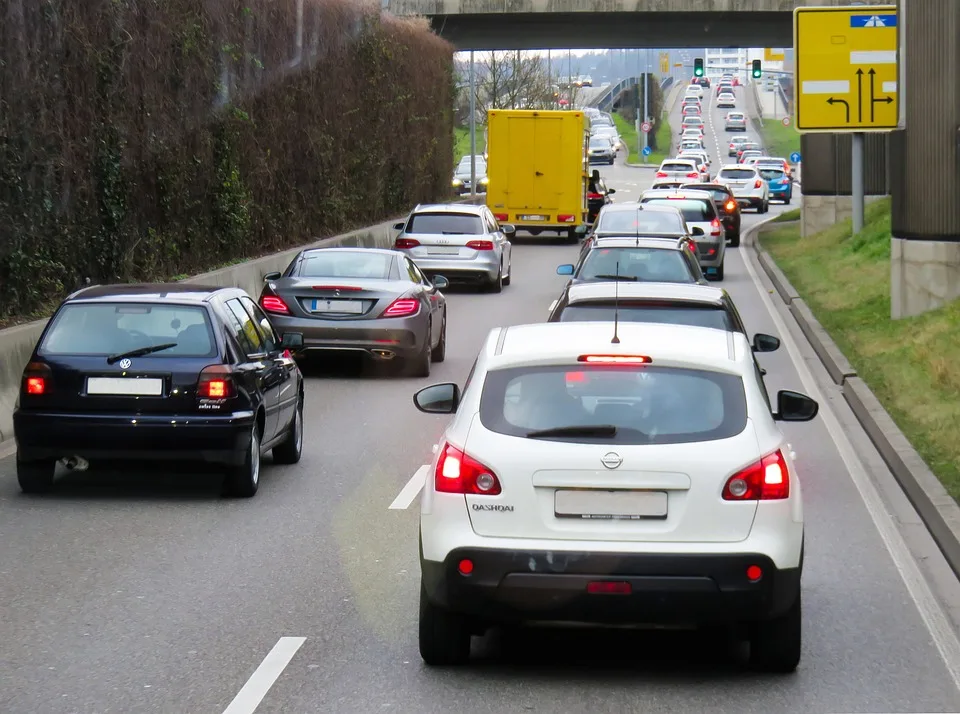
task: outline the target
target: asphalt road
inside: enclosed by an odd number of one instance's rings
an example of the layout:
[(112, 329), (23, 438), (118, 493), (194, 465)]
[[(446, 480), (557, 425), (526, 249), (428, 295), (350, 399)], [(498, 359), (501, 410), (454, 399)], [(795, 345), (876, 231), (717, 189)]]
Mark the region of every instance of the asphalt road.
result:
[[(266, 713), (361, 712), (696, 712), (939, 712), (960, 710), (960, 653), (950, 613), (960, 611), (955, 580), (837, 396), (808, 346), (787, 324), (740, 248), (727, 252), (725, 281), (751, 330), (779, 334), (786, 342), (779, 352), (761, 356), (770, 390), (796, 388), (822, 400), (821, 417), (809, 424), (783, 425), (795, 448), (806, 501), (805, 653), (797, 674), (780, 678), (740, 672), (729, 644), (685, 632), (497, 631), (474, 645), (475, 663), (464, 670), (430, 670), (422, 664), (417, 651), (417, 503), (408, 483), (441, 433), (444, 419), (418, 413), (410, 402), (413, 391), (434, 381), (463, 381), (490, 327), (543, 320), (565, 279), (555, 275), (555, 265), (573, 260), (577, 247), (522, 237), (514, 248), (514, 282), (500, 294), (450, 294), (447, 360), (427, 379), (394, 378), (340, 363), (316, 365), (308, 371), (305, 456), (297, 467), (266, 467), (256, 499), (220, 500), (215, 481), (201, 475), (134, 472), (70, 474), (52, 495), (26, 498), (17, 489), (12, 458), (0, 462), (0, 712), (7, 714), (248, 713)], [(619, 201), (637, 199), (654, 172), (618, 166), (603, 170)]]

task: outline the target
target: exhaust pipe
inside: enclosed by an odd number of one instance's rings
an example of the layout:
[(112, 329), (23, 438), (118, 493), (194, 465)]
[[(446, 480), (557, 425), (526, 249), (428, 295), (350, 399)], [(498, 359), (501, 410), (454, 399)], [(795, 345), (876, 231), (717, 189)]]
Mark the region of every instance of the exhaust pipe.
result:
[(372, 353), (377, 357), (384, 360), (391, 360), (395, 357), (394, 353), (388, 350), (378, 349), (373, 349)]
[(64, 465), (68, 470), (73, 471), (82, 472), (88, 470), (89, 466), (89, 462), (79, 456), (72, 456), (60, 460), (60, 463)]

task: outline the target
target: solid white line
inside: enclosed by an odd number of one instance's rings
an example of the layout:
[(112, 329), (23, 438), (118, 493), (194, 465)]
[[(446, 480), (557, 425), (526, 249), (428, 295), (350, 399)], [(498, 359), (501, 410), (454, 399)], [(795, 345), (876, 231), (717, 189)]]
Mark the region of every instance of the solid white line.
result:
[(960, 641), (909, 550), (886, 507), (877, 489), (844, 431), (840, 422), (801, 355), (797, 345), (769, 295), (763, 286), (748, 256), (744, 256), (744, 263), (759, 294), (779, 333), (807, 393), (821, 404), (819, 414), (839, 453), (877, 529), (879, 534), (923, 620), (957, 689), (960, 690)]
[(888, 93), (895, 93), (897, 90), (897, 81), (890, 81), (888, 82), (882, 82), (882, 91)]
[(896, 64), (897, 60), (897, 55), (896, 51), (852, 51), (850, 54), (850, 64), (856, 65), (861, 64)]
[(403, 488), (389, 507), (390, 510), (406, 510), (411, 504), (417, 496), (425, 484), (427, 474), (430, 468), (430, 465), (422, 465), (415, 473)]
[(802, 82), (801, 94), (833, 94), (835, 93), (846, 94), (850, 92), (850, 81), (806, 81)]
[(277, 643), (264, 659), (259, 666), (222, 714), (253, 714), (268, 692), (304, 642), (306, 638), (302, 637), (281, 637)]

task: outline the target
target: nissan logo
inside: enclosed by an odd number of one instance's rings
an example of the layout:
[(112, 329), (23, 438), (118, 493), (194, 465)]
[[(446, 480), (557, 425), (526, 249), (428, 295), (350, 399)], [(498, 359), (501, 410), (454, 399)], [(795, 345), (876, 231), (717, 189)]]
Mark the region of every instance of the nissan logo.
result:
[(120, 368), (125, 370), (130, 368), (132, 363), (130, 359), (124, 358), (119, 363)]
[(614, 452), (610, 452), (602, 457), (601, 462), (607, 469), (616, 469), (621, 465), (623, 461), (619, 454)]

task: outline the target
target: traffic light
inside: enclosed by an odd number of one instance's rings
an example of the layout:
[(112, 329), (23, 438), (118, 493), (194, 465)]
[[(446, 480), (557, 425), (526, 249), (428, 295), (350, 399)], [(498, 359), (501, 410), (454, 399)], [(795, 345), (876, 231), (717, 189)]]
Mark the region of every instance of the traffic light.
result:
[(702, 58), (696, 58), (694, 62), (694, 77), (704, 77), (704, 62)]
[(756, 79), (761, 78), (762, 74), (761, 64), (761, 60), (757, 59), (752, 61), (752, 77)]

